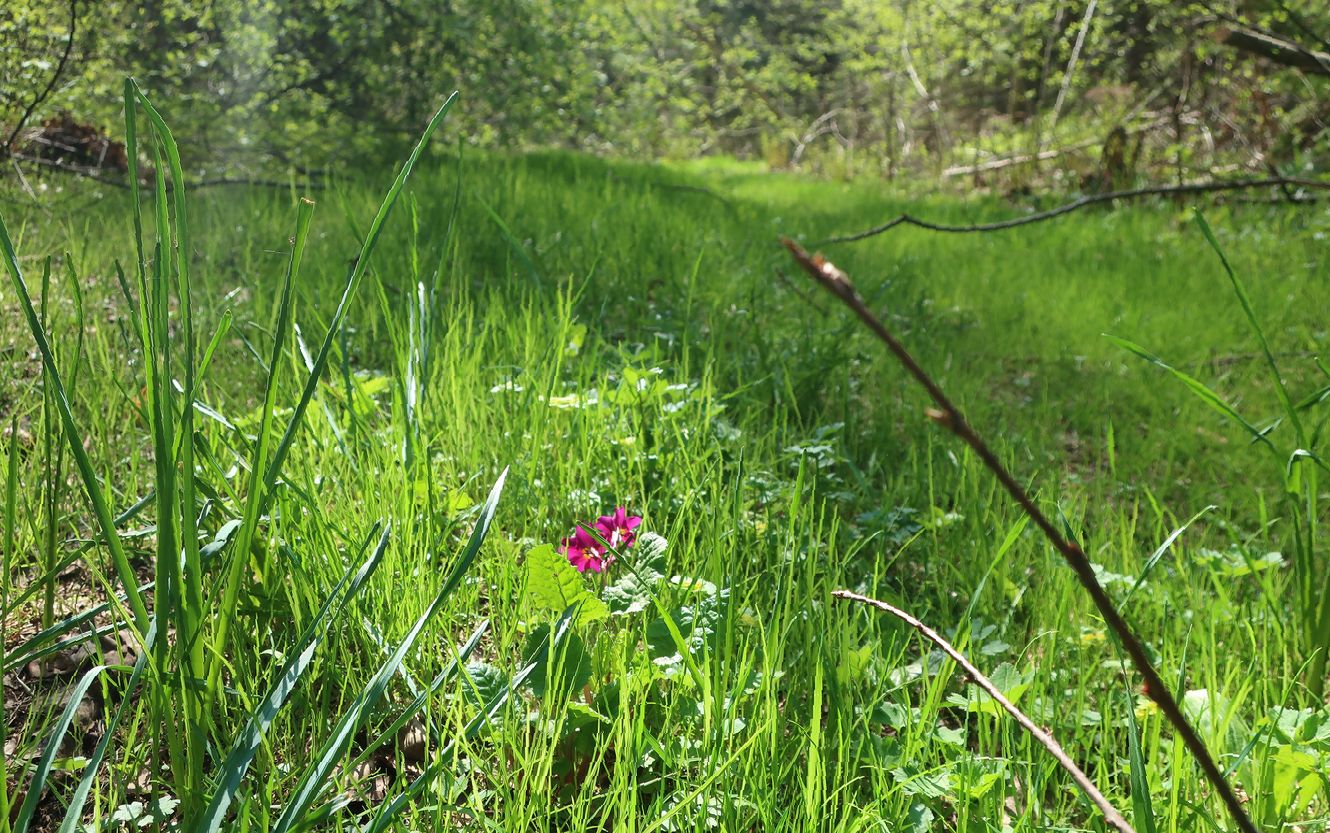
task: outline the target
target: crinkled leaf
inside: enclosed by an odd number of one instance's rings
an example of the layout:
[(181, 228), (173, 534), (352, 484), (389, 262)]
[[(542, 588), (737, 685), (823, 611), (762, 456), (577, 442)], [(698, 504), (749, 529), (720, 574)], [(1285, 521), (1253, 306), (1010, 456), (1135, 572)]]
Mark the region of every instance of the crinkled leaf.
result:
[[(717, 636), (723, 631), (729, 608), (729, 592), (727, 588), (705, 596), (697, 602), (672, 609), (670, 615), (676, 625), (689, 651), (695, 654), (705, 649), (714, 650)], [(646, 637), (652, 658), (658, 660), (668, 660), (679, 655), (679, 650), (664, 620), (657, 617), (647, 626)]]
[(508, 686), (508, 676), (503, 670), (491, 664), (479, 661), (466, 664), (463, 685), (465, 697), (473, 705), (482, 706), (495, 699)]
[(910, 809), (906, 821), (906, 830), (910, 833), (927, 833), (931, 830), (934, 819), (934, 812), (925, 803), (915, 803)]
[(954, 785), (951, 769), (947, 767), (925, 769), (916, 763), (909, 763), (890, 772), (905, 795), (936, 799), (948, 796), (952, 793)]
[(618, 579), (603, 590), (601, 596), (611, 615), (623, 616), (640, 612), (650, 607), (653, 593), (657, 592), (664, 577), (665, 563), (664, 553), (667, 547), (666, 539), (656, 533), (646, 533), (639, 538), (636, 546), (627, 557), (632, 559), (633, 570), (627, 571)]
[(1243, 749), (1250, 738), (1250, 729), (1242, 718), (1236, 715), (1230, 700), (1222, 694), (1212, 693), (1205, 689), (1189, 690), (1183, 696), (1181, 705), (1185, 716), (1208, 742), (1222, 744), (1215, 752), (1236, 754)]
[[(989, 678), (1001, 693), (1010, 701), (1015, 704), (1030, 686), (1031, 674), (1018, 671), (1011, 663), (1001, 663)], [(994, 717), (1001, 717), (1004, 713), (1002, 707), (986, 692), (978, 686), (970, 685), (964, 694), (952, 694), (947, 702), (973, 713), (985, 714)]]
[(605, 618), (610, 614), (609, 607), (591, 592), (583, 575), (560, 553), (551, 545), (545, 544), (528, 551), (526, 559), (527, 575), (526, 594), (528, 601), (540, 609), (561, 612), (574, 605), (579, 605), (576, 623), (583, 624)]

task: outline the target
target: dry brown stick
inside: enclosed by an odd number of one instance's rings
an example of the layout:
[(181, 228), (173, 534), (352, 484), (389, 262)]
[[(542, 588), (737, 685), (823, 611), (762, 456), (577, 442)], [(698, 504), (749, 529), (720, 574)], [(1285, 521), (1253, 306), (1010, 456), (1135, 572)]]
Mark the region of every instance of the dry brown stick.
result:
[(909, 625), (936, 645), (952, 659), (1028, 733), (1048, 751), (1062, 768), (1068, 772), (1079, 787), (1100, 810), (1107, 823), (1123, 833), (1135, 833), (1129, 822), (1099, 790), (1086, 774), (1067, 754), (1053, 736), (1038, 725), (1004, 696), (996, 686), (943, 637), (912, 615), (886, 602), (845, 590), (838, 590), (831, 593), (834, 597), (867, 605), (891, 614)]
[(1090, 561), (1079, 544), (1065, 537), (1037, 505), (1034, 499), (964, 418), (960, 411), (908, 351), (869, 309), (846, 274), (821, 256), (813, 256), (787, 237), (782, 240), (800, 266), (814, 279), (848, 306), (887, 347), (906, 370), (927, 392), (937, 407), (926, 412), (930, 419), (948, 429), (969, 446), (1012, 498), (1024, 511), (1063, 557), (1098, 609), (1105, 622), (1113, 632), (1143, 679), (1145, 692), (1156, 704), (1175, 730), (1244, 833), (1260, 833), (1245, 812), (1234, 790), (1153, 665), (1143, 643), (1134, 633), (1096, 577)]
[(857, 233), (829, 238), (819, 241), (819, 245), (853, 242), (881, 234), (899, 226), (908, 225), (936, 232), (961, 233), (998, 231), (1053, 219), (1091, 205), (1118, 200), (1153, 196), (1207, 193), (1278, 186), (1285, 189), (1289, 185), (1317, 189), (1330, 189), (1330, 182), (1298, 178), (1272, 177), (1271, 178), (1195, 183), (1167, 186), (1157, 186), (1088, 195), (1048, 210), (992, 222), (966, 225), (943, 224), (917, 218), (907, 213), (902, 213), (887, 222)]

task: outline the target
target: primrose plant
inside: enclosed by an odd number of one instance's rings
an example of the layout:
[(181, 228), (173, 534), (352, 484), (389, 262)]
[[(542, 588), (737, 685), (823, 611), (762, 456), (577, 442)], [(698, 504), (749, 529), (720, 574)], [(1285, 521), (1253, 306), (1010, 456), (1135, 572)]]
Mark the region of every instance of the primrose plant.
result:
[[(553, 738), (553, 782), (563, 798), (572, 798), (577, 791), (608, 786), (613, 762), (637, 761), (641, 801), (660, 799), (668, 807), (692, 767), (706, 764), (696, 739), (700, 728), (704, 737), (721, 737), (743, 731), (742, 720), (725, 720), (721, 712), (733, 714), (734, 699), (756, 691), (756, 676), (727, 682), (721, 697), (712, 697), (716, 682), (706, 669), (730, 626), (729, 591), (703, 580), (673, 575), (667, 567), (669, 544), (663, 536), (643, 529), (643, 519), (620, 505), (592, 523), (577, 523), (561, 543), (536, 545), (526, 553), (525, 605), (527, 626), (527, 653), (536, 666), (525, 682), (539, 704), (527, 717), (537, 735)], [(574, 607), (573, 630), (564, 637), (560, 648), (541, 660), (535, 650), (546, 641), (557, 616)], [(628, 708), (641, 715), (643, 732), (616, 732), (616, 716)], [(475, 667), (473, 677), (491, 677), (496, 669)], [(636, 648), (626, 652), (613, 647), (626, 643)]]

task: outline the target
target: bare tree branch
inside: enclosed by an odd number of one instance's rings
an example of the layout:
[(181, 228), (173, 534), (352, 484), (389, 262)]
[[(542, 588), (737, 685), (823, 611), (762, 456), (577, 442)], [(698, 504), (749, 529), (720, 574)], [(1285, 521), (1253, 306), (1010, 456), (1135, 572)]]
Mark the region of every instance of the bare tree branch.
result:
[(1296, 186), (1301, 188), (1324, 190), (1330, 189), (1330, 181), (1280, 177), (1271, 178), (1196, 183), (1123, 190), (1085, 196), (1071, 202), (1048, 210), (992, 222), (966, 225), (943, 224), (917, 218), (907, 213), (903, 213), (885, 223), (857, 233), (829, 238), (819, 241), (817, 245), (854, 242), (878, 235), (904, 224), (932, 231), (948, 233), (965, 233), (998, 231), (1053, 219), (1095, 204), (1151, 196), (1209, 193), (1270, 187)]
[(782, 241), (797, 263), (816, 281), (847, 305), (888, 349), (912, 377), (924, 388), (937, 407), (927, 413), (930, 419), (949, 430), (970, 447), (1007, 493), (1021, 508), (1062, 556), (1143, 679), (1145, 693), (1157, 704), (1228, 809), (1243, 833), (1260, 833), (1245, 812), (1233, 788), (1152, 663), (1145, 645), (1136, 635), (1100, 583), (1089, 559), (1079, 544), (1065, 536), (1038, 506), (1032, 496), (1000, 460), (928, 373), (868, 307), (846, 274), (821, 256), (815, 257), (787, 238)]
[(1244, 26), (1219, 26), (1211, 34), (1217, 42), (1260, 56), (1279, 64), (1323, 76), (1330, 76), (1330, 54), (1313, 50), (1296, 43)]
[[(36, 165), (51, 171), (58, 172), (112, 187), (128, 190), (132, 187), (126, 180), (103, 177), (98, 169), (70, 165), (36, 157), (15, 154), (12, 161)], [(186, 187), (190, 190), (228, 185), (258, 187), (281, 188), (290, 187), (291, 183), (286, 180), (229, 176), (219, 176), (186, 183)], [(296, 183), (299, 190), (321, 190), (326, 187), (323, 182), (307, 179)], [(152, 190), (152, 186), (141, 182), (139, 186), (139, 190)], [(169, 193), (174, 186), (169, 180), (166, 186)]]
[(70, 18), (68, 26), (68, 37), (61, 57), (45, 88), (30, 102), (5, 141), (0, 144), (0, 157), (13, 154), (12, 146), (25, 127), (27, 122), (33, 114), (47, 99), (55, 89), (65, 70), (75, 42), (77, 30), (79, 0), (70, 0)]
[(936, 645), (954, 661), (1029, 734), (1046, 749), (1102, 813), (1107, 823), (1122, 833), (1136, 833), (1129, 822), (1099, 790), (1086, 774), (1067, 754), (1052, 735), (1040, 727), (1005, 696), (998, 687), (942, 636), (913, 616), (886, 602), (868, 597), (846, 590), (838, 590), (831, 593), (834, 597), (867, 605), (891, 614), (906, 623)]

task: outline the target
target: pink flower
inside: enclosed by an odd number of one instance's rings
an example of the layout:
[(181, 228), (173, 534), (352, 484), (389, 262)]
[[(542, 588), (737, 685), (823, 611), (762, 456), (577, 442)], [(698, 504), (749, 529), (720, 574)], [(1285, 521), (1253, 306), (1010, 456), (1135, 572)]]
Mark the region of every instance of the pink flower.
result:
[(573, 535), (562, 540), (560, 551), (566, 555), (569, 561), (582, 574), (588, 570), (599, 573), (614, 560), (614, 556), (606, 552), (603, 546), (585, 529), (579, 525)]
[(618, 506), (613, 515), (601, 516), (595, 524), (597, 532), (615, 549), (619, 549), (631, 547), (635, 540), (636, 534), (634, 530), (641, 524), (643, 518), (628, 515), (624, 506)]

